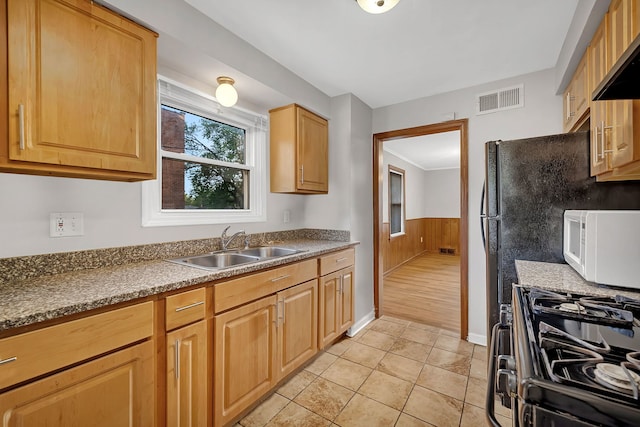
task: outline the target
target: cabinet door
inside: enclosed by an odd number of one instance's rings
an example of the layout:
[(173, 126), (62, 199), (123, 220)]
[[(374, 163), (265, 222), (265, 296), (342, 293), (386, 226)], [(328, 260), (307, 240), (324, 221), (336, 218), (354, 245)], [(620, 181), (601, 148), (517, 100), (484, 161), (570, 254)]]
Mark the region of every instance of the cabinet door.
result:
[(588, 87), (588, 51), (586, 51), (578, 66), (564, 95), (564, 131), (568, 132), (574, 129), (576, 125), (585, 114), (589, 107), (589, 103), (590, 95)]
[(354, 301), (353, 297), (354, 293), (353, 267), (341, 271), (341, 275), (340, 279), (341, 283), (339, 296), (340, 300), (339, 307), (340, 305), (340, 313), (339, 334), (345, 331), (353, 324), (354, 318), (354, 306), (353, 308)]
[(50, 376), (0, 395), (0, 418), (4, 427), (33, 426), (64, 427), (77, 427), (150, 426), (154, 425), (154, 391), (153, 346), (152, 342), (145, 342)]
[(298, 140), (298, 155), (297, 185), (300, 190), (323, 192), (328, 192), (328, 124), (325, 120), (301, 108), (297, 108)]
[[(630, 100), (618, 100), (609, 102), (605, 129), (605, 133), (608, 137), (611, 154), (611, 168), (621, 167), (635, 160), (638, 156), (637, 150), (634, 150), (634, 103)], [(612, 67), (624, 52), (634, 39), (636, 24), (634, 20), (637, 0), (613, 0), (609, 8), (608, 19), (608, 70)]]
[(637, 0), (613, 0), (610, 5), (608, 14), (609, 24), (608, 32), (609, 36), (608, 44), (609, 48), (609, 69), (614, 65), (634, 39), (636, 32), (636, 26), (635, 17), (637, 5)]
[(60, 165), (123, 173), (131, 175), (142, 174), (148, 179), (155, 175), (156, 98), (155, 93), (156, 69), (156, 34), (87, 0), (8, 0), (9, 158), (13, 160), (49, 165), (54, 168)]
[(207, 330), (205, 320), (168, 333), (166, 338), (167, 346), (167, 371), (166, 376), (167, 398), (167, 424), (176, 427), (203, 427), (207, 425), (207, 350)]
[(223, 426), (263, 395), (275, 384), (276, 324), (275, 311), (276, 299), (274, 295), (218, 315), (214, 316), (215, 332), (215, 350), (214, 403), (215, 411), (214, 418), (216, 427)]
[[(609, 168), (607, 156), (605, 152), (607, 150), (605, 133), (603, 128), (607, 119), (607, 101), (592, 101), (590, 110), (591, 158), (591, 175), (594, 176), (606, 172)], [(590, 82), (590, 92), (594, 90), (604, 77), (607, 71), (607, 56), (606, 33), (608, 19), (605, 17), (596, 31), (589, 47), (590, 72), (589, 76)]]
[[(634, 146), (634, 125), (633, 121), (634, 109), (634, 101), (628, 100), (619, 100), (610, 102), (608, 125), (606, 131), (610, 131), (611, 167), (614, 168), (623, 166), (635, 160), (638, 156), (638, 150)], [(640, 136), (635, 138), (640, 140)]]
[(339, 333), (339, 324), (340, 309), (339, 305), (340, 297), (339, 293), (340, 279), (340, 272), (336, 272), (320, 277), (320, 290), (319, 294), (320, 300), (319, 308), (320, 312), (319, 321), (319, 346), (323, 348), (337, 338)]
[(318, 305), (318, 283), (317, 279), (293, 287), (278, 293), (278, 321), (279, 325), (278, 334), (278, 364), (279, 378), (283, 378), (317, 353), (318, 347), (317, 333), (318, 325), (317, 309)]

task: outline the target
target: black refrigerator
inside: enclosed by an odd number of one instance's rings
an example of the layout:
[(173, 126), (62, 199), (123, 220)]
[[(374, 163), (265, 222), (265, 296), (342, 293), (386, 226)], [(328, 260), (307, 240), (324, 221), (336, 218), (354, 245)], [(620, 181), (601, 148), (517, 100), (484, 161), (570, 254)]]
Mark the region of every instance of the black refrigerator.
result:
[(507, 141), (492, 141), (485, 144), (486, 164), (486, 177), (481, 210), (481, 223), (486, 255), (486, 265), (487, 331), (491, 331), (493, 325), (498, 322), (500, 304), (511, 302), (511, 285), (517, 282), (515, 259), (560, 263), (564, 263), (563, 250), (563, 214), (566, 209), (640, 209), (640, 181), (598, 182), (590, 176), (589, 131)]

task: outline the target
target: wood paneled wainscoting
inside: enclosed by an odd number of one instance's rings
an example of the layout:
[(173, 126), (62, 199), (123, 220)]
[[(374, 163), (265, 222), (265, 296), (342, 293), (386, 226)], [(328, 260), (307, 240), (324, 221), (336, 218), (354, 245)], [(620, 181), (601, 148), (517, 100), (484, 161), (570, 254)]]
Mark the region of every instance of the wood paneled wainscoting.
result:
[(389, 230), (389, 223), (383, 223), (382, 253), (383, 257), (383, 272), (386, 274), (424, 252), (460, 255), (459, 235), (460, 223), (460, 218), (419, 218), (407, 220), (405, 224), (405, 234), (390, 239)]

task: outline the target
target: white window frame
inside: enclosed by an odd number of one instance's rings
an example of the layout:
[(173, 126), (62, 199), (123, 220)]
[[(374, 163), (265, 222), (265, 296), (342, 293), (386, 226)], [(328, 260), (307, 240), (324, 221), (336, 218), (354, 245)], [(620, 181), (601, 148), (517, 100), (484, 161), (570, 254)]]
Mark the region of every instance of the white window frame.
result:
[[(223, 107), (210, 95), (158, 74), (157, 143), (157, 179), (142, 182), (142, 227), (212, 224), (222, 224), (266, 221), (267, 178), (266, 173), (266, 157), (267, 117), (238, 107)], [(167, 105), (223, 123), (244, 129), (246, 133), (246, 168), (249, 172), (249, 208), (240, 210), (234, 209), (162, 209), (162, 158), (179, 158), (179, 160), (190, 160), (186, 155), (178, 156), (174, 153), (161, 150), (161, 104)], [(237, 168), (236, 164), (224, 162), (214, 162), (219, 165)], [(192, 161), (201, 162), (201, 158), (195, 157)]]

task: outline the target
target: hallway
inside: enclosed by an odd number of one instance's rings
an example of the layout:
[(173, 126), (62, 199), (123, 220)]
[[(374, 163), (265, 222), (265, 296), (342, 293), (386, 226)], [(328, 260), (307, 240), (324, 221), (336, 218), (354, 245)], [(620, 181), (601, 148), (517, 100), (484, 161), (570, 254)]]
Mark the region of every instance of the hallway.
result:
[(384, 315), (405, 319), (456, 332), (460, 332), (460, 257), (456, 256), (433, 253), (423, 253), (384, 276), (382, 306)]

